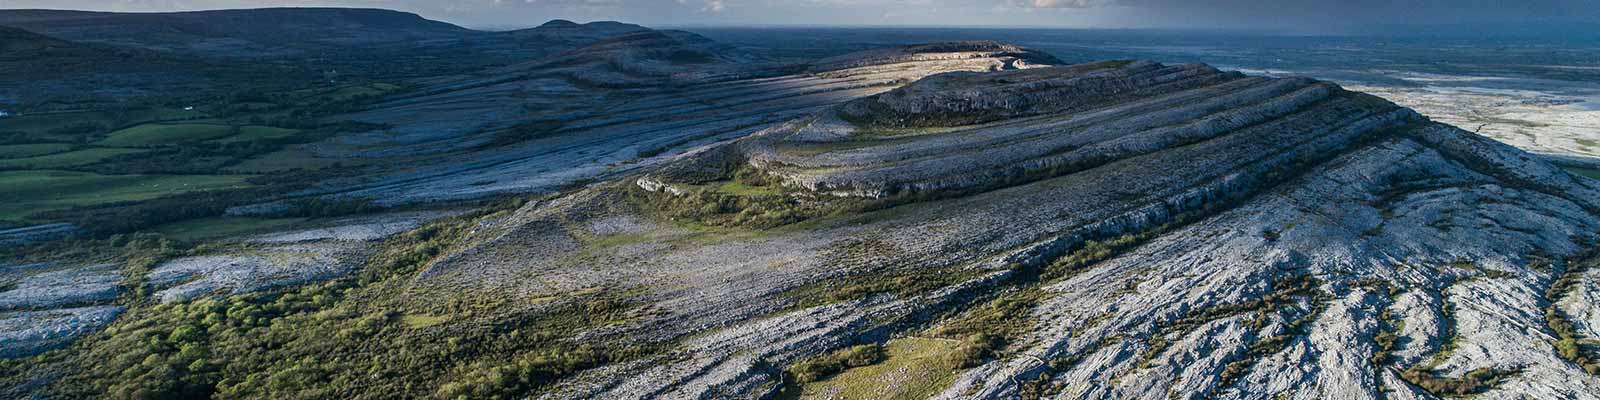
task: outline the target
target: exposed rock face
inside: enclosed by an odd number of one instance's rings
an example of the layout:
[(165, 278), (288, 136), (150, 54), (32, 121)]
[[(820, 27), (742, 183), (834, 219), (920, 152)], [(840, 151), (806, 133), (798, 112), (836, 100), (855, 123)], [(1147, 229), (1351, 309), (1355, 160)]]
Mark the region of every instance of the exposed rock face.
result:
[(33, 355), (69, 344), (81, 336), (101, 330), (112, 322), (125, 308), (120, 306), (96, 306), (42, 311), (28, 311), (5, 314), (0, 314), (0, 358), (13, 358)]
[[(732, 143), (690, 153), (625, 184), (595, 186), (567, 197), (527, 207), (431, 268), (425, 277), (434, 284), (547, 295), (600, 286), (639, 287), (649, 312), (637, 322), (575, 338), (583, 341), (675, 342), (671, 354), (589, 370), (544, 395), (549, 398), (751, 398), (771, 395), (784, 383), (779, 370), (799, 360), (851, 344), (934, 332), (991, 299), (1035, 293), (1015, 323), (1025, 327), (1002, 351), (960, 374), (939, 398), (1436, 398), (1443, 383), (1490, 375), (1504, 377), (1472, 387), (1483, 398), (1600, 398), (1600, 379), (1563, 359), (1553, 346), (1545, 308), (1554, 300), (1589, 333), (1597, 305), (1577, 300), (1593, 294), (1593, 274), (1566, 300), (1545, 298), (1545, 289), (1593, 240), (1600, 227), (1600, 187), (1503, 144), (1435, 122), (1386, 101), (1313, 80), (1248, 77), (1204, 67), (1130, 62), (994, 73), (938, 75), (896, 91), (831, 108)], [(752, 234), (703, 232), (651, 217), (651, 206), (627, 201), (628, 191), (690, 197), (730, 167), (777, 176), (786, 195), (811, 203), (869, 198), (893, 208)], [(920, 292), (883, 292), (839, 303), (799, 307), (795, 292), (843, 287), (885, 275), (946, 282)], [(1126, 236), (1135, 245), (1106, 251), (1067, 271), (1050, 269), (1082, 257), (1089, 242)], [(1377, 337), (1399, 337), (1384, 349)]]
[(429, 221), (455, 214), (451, 212), (403, 212), (330, 221), (326, 227), (259, 235), (245, 241), (260, 247), (217, 254), (180, 258), (164, 262), (152, 269), (146, 279), (147, 284), (159, 289), (155, 296), (164, 302), (182, 301), (214, 294), (249, 293), (328, 280), (346, 275), (367, 261), (374, 252), (374, 244), (378, 241), (419, 226)]
[(966, 59), (1001, 59), (1005, 64), (995, 66), (994, 70), (1025, 68), (1030, 65), (1059, 65), (1064, 63), (1048, 54), (1011, 45), (990, 41), (962, 41), (917, 45), (865, 51), (819, 60), (810, 66), (809, 71), (820, 73), (847, 69), (919, 62), (940, 61), (952, 61)]
[[(327, 157), (363, 157), (446, 151), (482, 145), (497, 133), (532, 126), (549, 126), (525, 142), (437, 160), (363, 182), (299, 195), (335, 195), (368, 198), (387, 205), (474, 198), (497, 194), (550, 192), (577, 181), (608, 179), (657, 164), (698, 146), (745, 137), (771, 124), (814, 113), (820, 108), (886, 91), (928, 75), (954, 71), (985, 71), (1041, 66), (1054, 60), (1043, 53), (987, 42), (963, 42), (862, 52), (800, 66), (737, 62), (747, 57), (691, 34), (669, 31), (632, 34), (558, 57), (509, 68), (499, 74), (440, 84), (417, 95), (393, 100), (347, 118), (397, 126), (392, 130), (343, 138), (313, 148)], [(588, 90), (593, 87), (631, 87), (627, 89)], [(373, 144), (391, 144), (375, 152)], [(661, 41), (667, 46), (640, 46)], [(673, 84), (681, 79), (696, 85)]]
[(121, 275), (113, 263), (40, 273), (25, 277), (0, 294), (0, 310), (23, 309), (56, 308), (67, 306), (108, 301), (115, 299), (120, 290), (119, 286)]
[(332, 242), (290, 245), (222, 255), (187, 257), (165, 262), (154, 268), (148, 277), (148, 284), (162, 289), (155, 294), (163, 302), (187, 300), (215, 293), (249, 293), (279, 287), (298, 285), (343, 276), (361, 264), (372, 253), (358, 244)]
[[(1010, 180), (1084, 169), (1113, 160), (1157, 151), (1177, 145), (1198, 142), (1240, 130), (1254, 131), (1328, 129), (1343, 135), (1356, 135), (1416, 119), (1415, 114), (1369, 96), (1344, 92), (1330, 84), (1301, 79), (1248, 78), (1202, 66), (1167, 66), (1139, 61), (998, 73), (992, 75), (954, 74), (938, 75), (896, 91), (848, 103), (837, 112), (843, 116), (874, 115), (866, 125), (917, 126), (940, 120), (964, 120), (1015, 117), (991, 124), (942, 129), (935, 127), (883, 132), (849, 132), (848, 122), (826, 115), (765, 133), (779, 142), (752, 141), (752, 162), (784, 175), (790, 184), (809, 189), (874, 197), (1000, 185)], [(844, 144), (850, 149), (820, 153), (781, 149), (787, 136), (799, 136), (799, 148)], [(1023, 83), (989, 85), (994, 80)], [(1050, 112), (1038, 119), (1021, 117)]]
[(956, 126), (1049, 113), (1064, 113), (1087, 107), (1101, 106), (1152, 94), (1224, 82), (1244, 78), (1240, 73), (1223, 73), (1205, 65), (1165, 66), (1157, 63), (1109, 61), (1066, 67), (1056, 70), (1017, 70), (995, 73), (951, 73), (935, 75), (883, 94), (852, 101), (840, 109), (843, 117), (867, 126), (884, 127)]

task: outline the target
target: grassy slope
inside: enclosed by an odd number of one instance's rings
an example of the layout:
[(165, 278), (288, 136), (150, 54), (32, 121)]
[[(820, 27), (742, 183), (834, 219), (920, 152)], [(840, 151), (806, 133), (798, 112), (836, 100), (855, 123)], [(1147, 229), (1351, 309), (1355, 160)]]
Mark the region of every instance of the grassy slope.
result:
[(0, 159), (25, 158), (64, 152), (71, 149), (72, 145), (63, 143), (46, 143), (42, 144), (29, 144), (7, 145), (0, 145)]
[(102, 146), (123, 147), (162, 145), (222, 138), (233, 135), (234, 131), (232, 127), (222, 124), (184, 123), (186, 124), (144, 124), (110, 133), (105, 139), (95, 143)]
[(0, 160), (0, 169), (48, 169), (73, 167), (94, 164), (116, 156), (138, 153), (146, 151), (139, 149), (113, 148), (91, 148), (41, 156)]
[(155, 227), (150, 230), (176, 240), (188, 242), (210, 239), (268, 232), (276, 229), (292, 227), (307, 221), (307, 218), (260, 218), (238, 217), (212, 217), (176, 222)]
[(0, 186), (8, 189), (0, 192), (0, 220), (18, 220), (35, 212), (64, 209), (70, 207), (152, 199), (160, 196), (192, 191), (247, 186), (244, 180), (247, 176), (186, 175), (178, 176), (122, 175), (104, 175), (80, 172), (60, 171), (10, 171), (0, 173)]
[(130, 124), (142, 122), (184, 120), (204, 117), (203, 113), (166, 108), (153, 108), (128, 111), (90, 111), (37, 114), (9, 117), (5, 119), (5, 128), (0, 130), (28, 132), (38, 134), (45, 134), (52, 130), (85, 123), (96, 124), (109, 128), (115, 128)]
[(260, 126), (245, 126), (240, 128), (239, 134), (213, 140), (220, 143), (231, 143), (256, 140), (261, 139), (271, 139), (287, 137), (298, 133), (299, 130), (283, 128)]
[[(622, 362), (657, 350), (644, 344), (610, 347), (602, 342), (576, 343), (560, 339), (636, 317), (630, 291), (599, 288), (534, 299), (453, 291), (447, 296), (418, 296), (414, 276), (432, 260), (456, 245), (485, 218), (499, 218), (501, 214), (458, 217), (436, 222), (386, 241), (375, 258), (353, 276), (296, 288), (163, 305), (150, 301), (147, 291), (135, 291), (121, 301), (131, 307), (112, 327), (63, 349), (21, 360), (0, 360), (0, 389), (23, 383), (38, 375), (55, 377), (47, 391), (55, 398), (347, 398), (356, 399), (431, 398), (522, 399), (566, 375), (607, 362)], [(186, 254), (168, 250), (159, 259)], [(504, 213), (520, 203), (494, 207)]]
[(804, 385), (798, 398), (859, 399), (881, 399), (908, 400), (929, 398), (953, 383), (958, 369), (951, 355), (960, 345), (954, 340), (919, 338), (904, 338), (889, 342), (886, 346), (887, 358), (877, 364), (850, 369), (829, 378)]

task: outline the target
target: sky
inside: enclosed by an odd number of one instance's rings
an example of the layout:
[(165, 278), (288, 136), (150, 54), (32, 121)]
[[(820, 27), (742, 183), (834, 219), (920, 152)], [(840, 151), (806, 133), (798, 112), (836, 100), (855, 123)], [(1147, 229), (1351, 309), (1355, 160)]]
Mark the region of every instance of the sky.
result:
[(534, 26), (556, 17), (575, 21), (614, 20), (657, 26), (751, 25), (898, 26), (1007, 26), (1093, 28), (1216, 28), (1331, 33), (1350, 26), (1383, 25), (1557, 22), (1600, 23), (1600, 0), (1057, 0), (0, 0), (0, 8), (38, 8), (122, 11), (165, 11), (233, 8), (325, 6), (383, 8), (415, 12), (426, 17), (478, 28), (510, 28)]

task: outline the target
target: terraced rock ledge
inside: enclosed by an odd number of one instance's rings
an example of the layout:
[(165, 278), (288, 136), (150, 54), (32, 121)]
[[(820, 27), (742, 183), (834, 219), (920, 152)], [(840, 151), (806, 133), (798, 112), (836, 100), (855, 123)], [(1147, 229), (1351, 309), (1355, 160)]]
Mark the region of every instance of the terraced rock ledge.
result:
[[(1203, 66), (1120, 61), (1036, 69), (935, 75), (894, 90), (833, 106), (725, 145), (704, 148), (635, 178), (523, 210), (474, 246), (432, 267), (434, 280), (495, 282), (539, 294), (608, 283), (643, 287), (648, 318), (590, 336), (623, 342), (667, 340), (672, 350), (661, 355), (581, 372), (544, 396), (552, 398), (826, 397), (900, 392), (908, 375), (861, 376), (845, 364), (839, 379), (813, 377), (817, 358), (856, 344), (907, 346), (934, 338), (958, 343), (959, 362), (941, 363), (934, 384), (908, 396), (947, 398), (1345, 398), (1598, 398), (1600, 378), (1561, 356), (1556, 333), (1546, 329), (1546, 288), (1592, 244), (1600, 224), (1596, 186), (1504, 144), (1437, 122), (1381, 99), (1312, 79), (1251, 77)], [(1561, 315), (1593, 315), (1595, 304), (1566, 301)], [(625, 233), (596, 227), (627, 220)]]
[[(3, 366), (137, 393), (115, 372), (69, 370), (74, 362), (114, 359), (147, 366), (149, 382), (172, 383), (163, 356), (194, 366), (182, 389), (229, 399), (287, 396), (589, 399), (789, 398), (1322, 399), (1551, 398), (1600, 399), (1599, 295), (1600, 186), (1505, 144), (1433, 120), (1382, 99), (1313, 79), (1255, 77), (1205, 66), (1117, 60), (1068, 66), (1041, 54), (999, 43), (945, 43), (857, 53), (796, 66), (758, 65), (684, 33), (632, 34), (490, 78), (451, 82), (381, 103), (358, 118), (397, 126), (401, 154), (440, 144), (472, 147), (489, 136), (411, 118), (519, 124), (505, 108), (555, 109), (561, 118), (534, 138), (478, 152), (441, 156), (423, 165), (355, 184), (297, 195), (378, 199), (387, 206), (515, 193), (562, 192), (462, 213), (421, 211), (335, 221), (326, 227), (269, 233), (151, 263), (143, 275), (43, 272), (4, 282), (0, 332), (31, 344), (0, 349), (21, 357), (64, 345), (57, 331), (91, 343), (38, 357), (44, 367)], [(611, 104), (601, 112), (541, 107), (548, 98)], [(628, 43), (664, 43), (689, 52), (643, 51)], [(120, 296), (145, 296), (129, 308), (104, 304)], [(179, 349), (213, 339), (215, 355)]]

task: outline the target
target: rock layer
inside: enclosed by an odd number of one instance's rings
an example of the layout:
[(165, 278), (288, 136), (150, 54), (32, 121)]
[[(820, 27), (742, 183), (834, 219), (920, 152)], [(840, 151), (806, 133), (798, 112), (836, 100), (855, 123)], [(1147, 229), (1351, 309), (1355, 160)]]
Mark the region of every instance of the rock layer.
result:
[[(1487, 373), (1504, 378), (1471, 386), (1480, 398), (1600, 398), (1600, 379), (1561, 359), (1547, 330), (1545, 288), (1585, 250), (1600, 227), (1598, 186), (1503, 144), (1436, 122), (1380, 99), (1314, 80), (1248, 77), (1204, 67), (1121, 62), (1010, 72), (936, 75), (896, 91), (828, 108), (741, 140), (687, 154), (624, 185), (600, 185), (519, 211), (428, 271), (429, 282), (548, 295), (604, 285), (642, 289), (648, 317), (574, 340), (675, 343), (671, 354), (589, 370), (543, 395), (549, 398), (754, 398), (772, 395), (785, 385), (782, 368), (833, 348), (933, 333), (987, 301), (1029, 294), (1021, 335), (942, 390), (941, 398), (1435, 398), (1441, 389)], [(627, 196), (691, 196), (717, 186), (733, 169), (778, 178), (778, 194), (801, 202), (876, 201), (891, 208), (754, 233), (703, 231), (664, 219)], [(842, 304), (808, 305), (796, 300), (812, 290), (838, 290), (887, 275), (944, 282), (926, 291), (902, 292), (915, 280)], [(1035, 280), (1037, 271), (1081, 258), (1090, 241), (1141, 243), (1098, 254), (1107, 259)], [(1563, 311), (1584, 321), (1595, 314), (1595, 305), (1566, 300)], [(1378, 336), (1400, 337), (1382, 350)]]

